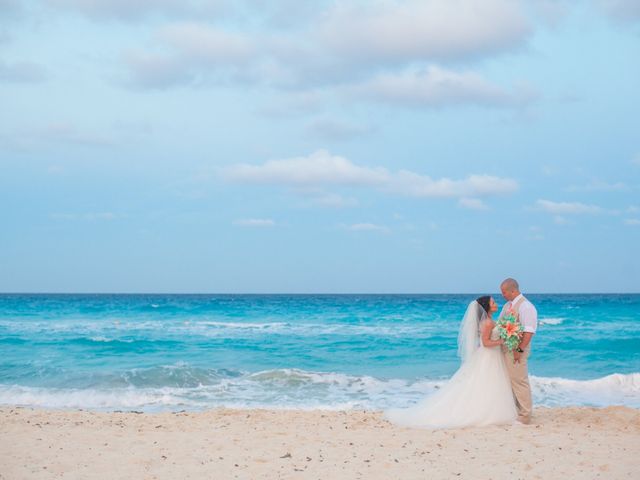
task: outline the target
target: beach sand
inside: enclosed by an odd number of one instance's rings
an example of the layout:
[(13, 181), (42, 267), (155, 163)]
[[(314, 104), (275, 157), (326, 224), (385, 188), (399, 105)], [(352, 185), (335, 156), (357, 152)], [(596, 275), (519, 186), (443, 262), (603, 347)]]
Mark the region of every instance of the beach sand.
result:
[(396, 427), (383, 419), (380, 412), (238, 410), (218, 409), (196, 413), (108, 413), (5, 407), (0, 408), (0, 479), (235, 479), (422, 479), (457, 478), (480, 479), (640, 479), (640, 410), (621, 407), (536, 409), (533, 424), (528, 426), (498, 426), (434, 432)]

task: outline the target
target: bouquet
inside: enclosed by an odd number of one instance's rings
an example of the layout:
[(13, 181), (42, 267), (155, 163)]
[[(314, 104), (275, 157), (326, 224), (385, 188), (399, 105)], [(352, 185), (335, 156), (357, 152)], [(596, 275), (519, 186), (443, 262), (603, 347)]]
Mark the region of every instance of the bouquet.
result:
[(508, 310), (505, 314), (498, 319), (497, 324), (500, 338), (504, 340), (504, 344), (513, 358), (513, 351), (519, 347), (523, 331), (523, 326), (517, 319), (515, 314), (512, 310)]

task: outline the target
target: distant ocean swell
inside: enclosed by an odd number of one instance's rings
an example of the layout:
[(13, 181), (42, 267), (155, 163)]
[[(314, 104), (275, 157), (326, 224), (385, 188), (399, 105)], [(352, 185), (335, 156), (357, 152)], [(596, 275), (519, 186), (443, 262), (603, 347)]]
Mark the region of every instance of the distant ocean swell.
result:
[[(63, 337), (67, 334), (82, 334), (95, 341), (110, 341), (125, 335), (143, 335), (150, 332), (160, 332), (164, 335), (194, 335), (208, 337), (218, 337), (272, 334), (310, 336), (339, 334), (346, 335), (400, 336), (411, 335), (427, 335), (442, 326), (419, 324), (371, 324), (367, 325), (336, 323), (244, 322), (230, 322), (186, 319), (177, 321), (158, 320), (138, 321), (117, 320), (101, 321), (38, 321), (32, 322), (0, 321), (0, 332), (15, 335), (24, 335), (45, 334)], [(457, 329), (457, 325), (451, 327)]]
[[(58, 408), (81, 408), (101, 410), (132, 410), (155, 411), (198, 410), (217, 407), (243, 408), (344, 409), (378, 409), (407, 406), (432, 393), (442, 386), (446, 379), (385, 379), (336, 373), (314, 372), (295, 369), (276, 369), (252, 373), (227, 370), (202, 369), (179, 364), (145, 369), (135, 369), (118, 374), (100, 375), (82, 379), (69, 379), (66, 383), (79, 385), (66, 387), (49, 387), (0, 384), (0, 404)], [(623, 405), (640, 408), (640, 373), (614, 374), (592, 380), (577, 380), (531, 376), (534, 404), (548, 407), (574, 405), (594, 406)]]

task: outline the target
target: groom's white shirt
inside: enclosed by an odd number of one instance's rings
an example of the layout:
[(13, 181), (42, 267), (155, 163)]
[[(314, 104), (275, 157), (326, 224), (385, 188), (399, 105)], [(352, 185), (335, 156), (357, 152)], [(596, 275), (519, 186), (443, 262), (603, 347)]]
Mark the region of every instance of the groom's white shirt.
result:
[[(518, 312), (519, 319), (523, 326), (524, 332), (528, 332), (534, 334), (536, 333), (537, 325), (537, 311), (533, 304), (525, 298), (520, 304), (518, 308)], [(512, 300), (511, 304), (516, 304), (523, 296), (521, 293), (519, 296)]]

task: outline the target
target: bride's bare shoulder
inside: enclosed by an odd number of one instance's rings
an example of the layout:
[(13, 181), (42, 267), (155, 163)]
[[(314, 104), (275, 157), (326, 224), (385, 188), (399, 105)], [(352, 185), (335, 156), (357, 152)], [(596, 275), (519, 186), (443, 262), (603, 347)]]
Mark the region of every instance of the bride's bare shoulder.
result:
[(480, 323), (481, 328), (493, 328), (496, 324), (494, 320), (490, 318), (484, 318)]

